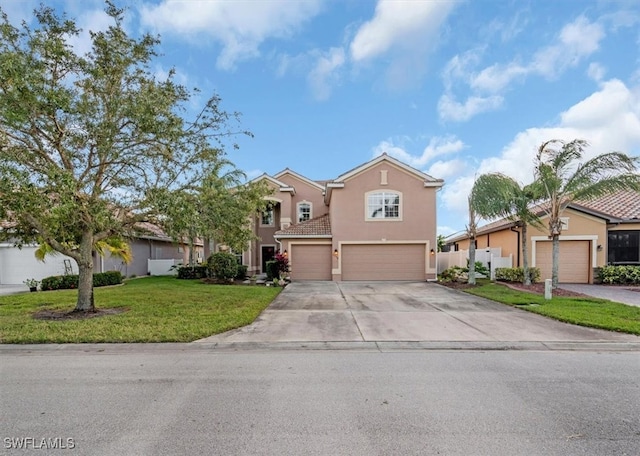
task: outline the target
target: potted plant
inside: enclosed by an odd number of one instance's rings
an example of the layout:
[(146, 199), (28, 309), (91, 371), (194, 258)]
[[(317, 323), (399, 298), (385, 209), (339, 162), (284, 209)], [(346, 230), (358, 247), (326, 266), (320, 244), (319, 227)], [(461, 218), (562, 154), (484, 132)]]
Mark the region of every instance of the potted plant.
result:
[(249, 280), (250, 280), (250, 284), (252, 285), (256, 285), (257, 281), (257, 277), (255, 274), (251, 276)]
[(36, 292), (37, 290), (38, 284), (41, 283), (37, 280), (32, 278), (24, 281), (24, 282), (29, 288), (31, 292)]

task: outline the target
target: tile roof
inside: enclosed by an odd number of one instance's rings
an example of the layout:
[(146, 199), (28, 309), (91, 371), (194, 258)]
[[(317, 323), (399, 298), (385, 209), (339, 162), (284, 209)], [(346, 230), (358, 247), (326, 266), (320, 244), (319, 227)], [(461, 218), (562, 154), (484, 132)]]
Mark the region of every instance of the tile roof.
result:
[(295, 237), (299, 236), (306, 237), (310, 237), (314, 236), (321, 237), (327, 237), (331, 236), (331, 226), (329, 216), (330, 215), (326, 214), (297, 224), (295, 224), (283, 230), (276, 231), (275, 237)]
[[(633, 191), (620, 191), (612, 194), (606, 195), (587, 201), (576, 201), (570, 204), (569, 207), (576, 210), (593, 213), (611, 222), (628, 221), (640, 220), (640, 193)], [(503, 218), (484, 225), (478, 228), (477, 233), (479, 235), (501, 230), (516, 225), (514, 221)], [(545, 211), (548, 207), (548, 203), (541, 203), (531, 208), (537, 214), (544, 217)], [(468, 238), (466, 232), (454, 234), (445, 240), (448, 242), (453, 242)]]
[(621, 191), (608, 195), (603, 196), (589, 201), (579, 201), (574, 204), (578, 209), (582, 208), (598, 212), (608, 216), (611, 218), (621, 220), (636, 220), (640, 219), (640, 193), (629, 190), (627, 191)]

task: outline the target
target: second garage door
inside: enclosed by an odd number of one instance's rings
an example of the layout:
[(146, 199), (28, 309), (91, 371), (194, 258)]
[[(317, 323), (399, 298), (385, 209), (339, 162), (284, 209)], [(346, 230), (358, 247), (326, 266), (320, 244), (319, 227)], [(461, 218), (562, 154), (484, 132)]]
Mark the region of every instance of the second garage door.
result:
[(425, 244), (387, 244), (363, 245), (357, 244), (351, 245), (347, 244), (342, 246), (342, 280), (425, 280)]
[(291, 257), (291, 276), (292, 280), (332, 280), (331, 269), (332, 264), (331, 245), (293, 245)]
[[(560, 241), (560, 252), (558, 278), (560, 283), (589, 283), (590, 257), (589, 251), (590, 247), (590, 241)], [(541, 270), (541, 281), (552, 278), (552, 241), (536, 242), (536, 266)]]

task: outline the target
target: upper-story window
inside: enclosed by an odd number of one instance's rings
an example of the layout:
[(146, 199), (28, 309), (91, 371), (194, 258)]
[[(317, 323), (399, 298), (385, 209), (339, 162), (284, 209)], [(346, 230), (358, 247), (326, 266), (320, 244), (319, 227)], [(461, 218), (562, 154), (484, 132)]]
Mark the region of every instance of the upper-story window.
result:
[(300, 202), (302, 203), (298, 203), (297, 207), (298, 217), (298, 223), (303, 221), (310, 220), (312, 217), (311, 207), (311, 203), (305, 202)]
[(261, 225), (264, 226), (274, 226), (274, 212), (272, 208), (269, 208), (262, 212), (261, 217)]
[(368, 192), (366, 198), (367, 204), (366, 208), (367, 212), (365, 217), (370, 220), (381, 220), (386, 219), (397, 220), (401, 220), (401, 195), (399, 192), (381, 191)]

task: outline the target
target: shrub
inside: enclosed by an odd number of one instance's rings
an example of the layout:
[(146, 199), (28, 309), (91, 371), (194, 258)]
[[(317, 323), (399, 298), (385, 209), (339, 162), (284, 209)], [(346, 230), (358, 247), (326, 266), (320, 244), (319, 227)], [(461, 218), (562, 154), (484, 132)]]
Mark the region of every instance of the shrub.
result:
[(276, 260), (266, 261), (266, 269), (267, 279), (269, 280), (273, 280), (273, 279), (278, 277), (278, 266)]
[[(66, 289), (78, 289), (78, 275), (70, 275), (54, 276), (47, 277), (42, 280), (41, 287), (43, 291)], [(93, 287), (99, 287), (111, 285), (116, 285), (122, 283), (122, 276), (120, 271), (108, 271), (106, 272), (93, 274)]]
[[(520, 282), (520, 283), (524, 282), (524, 270), (521, 266), (516, 268), (496, 268), (495, 273), (495, 278), (497, 281)], [(529, 267), (529, 275), (532, 283), (539, 282), (540, 278), (540, 269), (536, 267)]]
[(606, 284), (618, 284), (635, 285), (640, 284), (640, 266), (622, 265), (618, 265), (616, 266), (605, 266), (599, 269), (598, 273), (599, 281)]
[(243, 280), (247, 277), (248, 266), (246, 265), (237, 264), (237, 273), (235, 277), (235, 278), (239, 280)]
[(452, 266), (441, 273), (438, 280), (445, 282), (453, 282), (458, 281), (461, 277), (463, 273), (467, 272), (466, 269), (459, 266)]
[(238, 262), (234, 254), (226, 252), (216, 252), (208, 258), (207, 262), (214, 276), (218, 279), (226, 280), (235, 278), (238, 272)]
[[(477, 274), (481, 274), (486, 276), (490, 276), (490, 271), (483, 263), (479, 261), (475, 261), (475, 273)], [(469, 260), (468, 258), (467, 260), (467, 268), (463, 270), (465, 271), (463, 272), (468, 272)]]
[(205, 278), (209, 276), (209, 267), (205, 265), (189, 265), (185, 266), (181, 266), (177, 268), (177, 279), (200, 279)]

